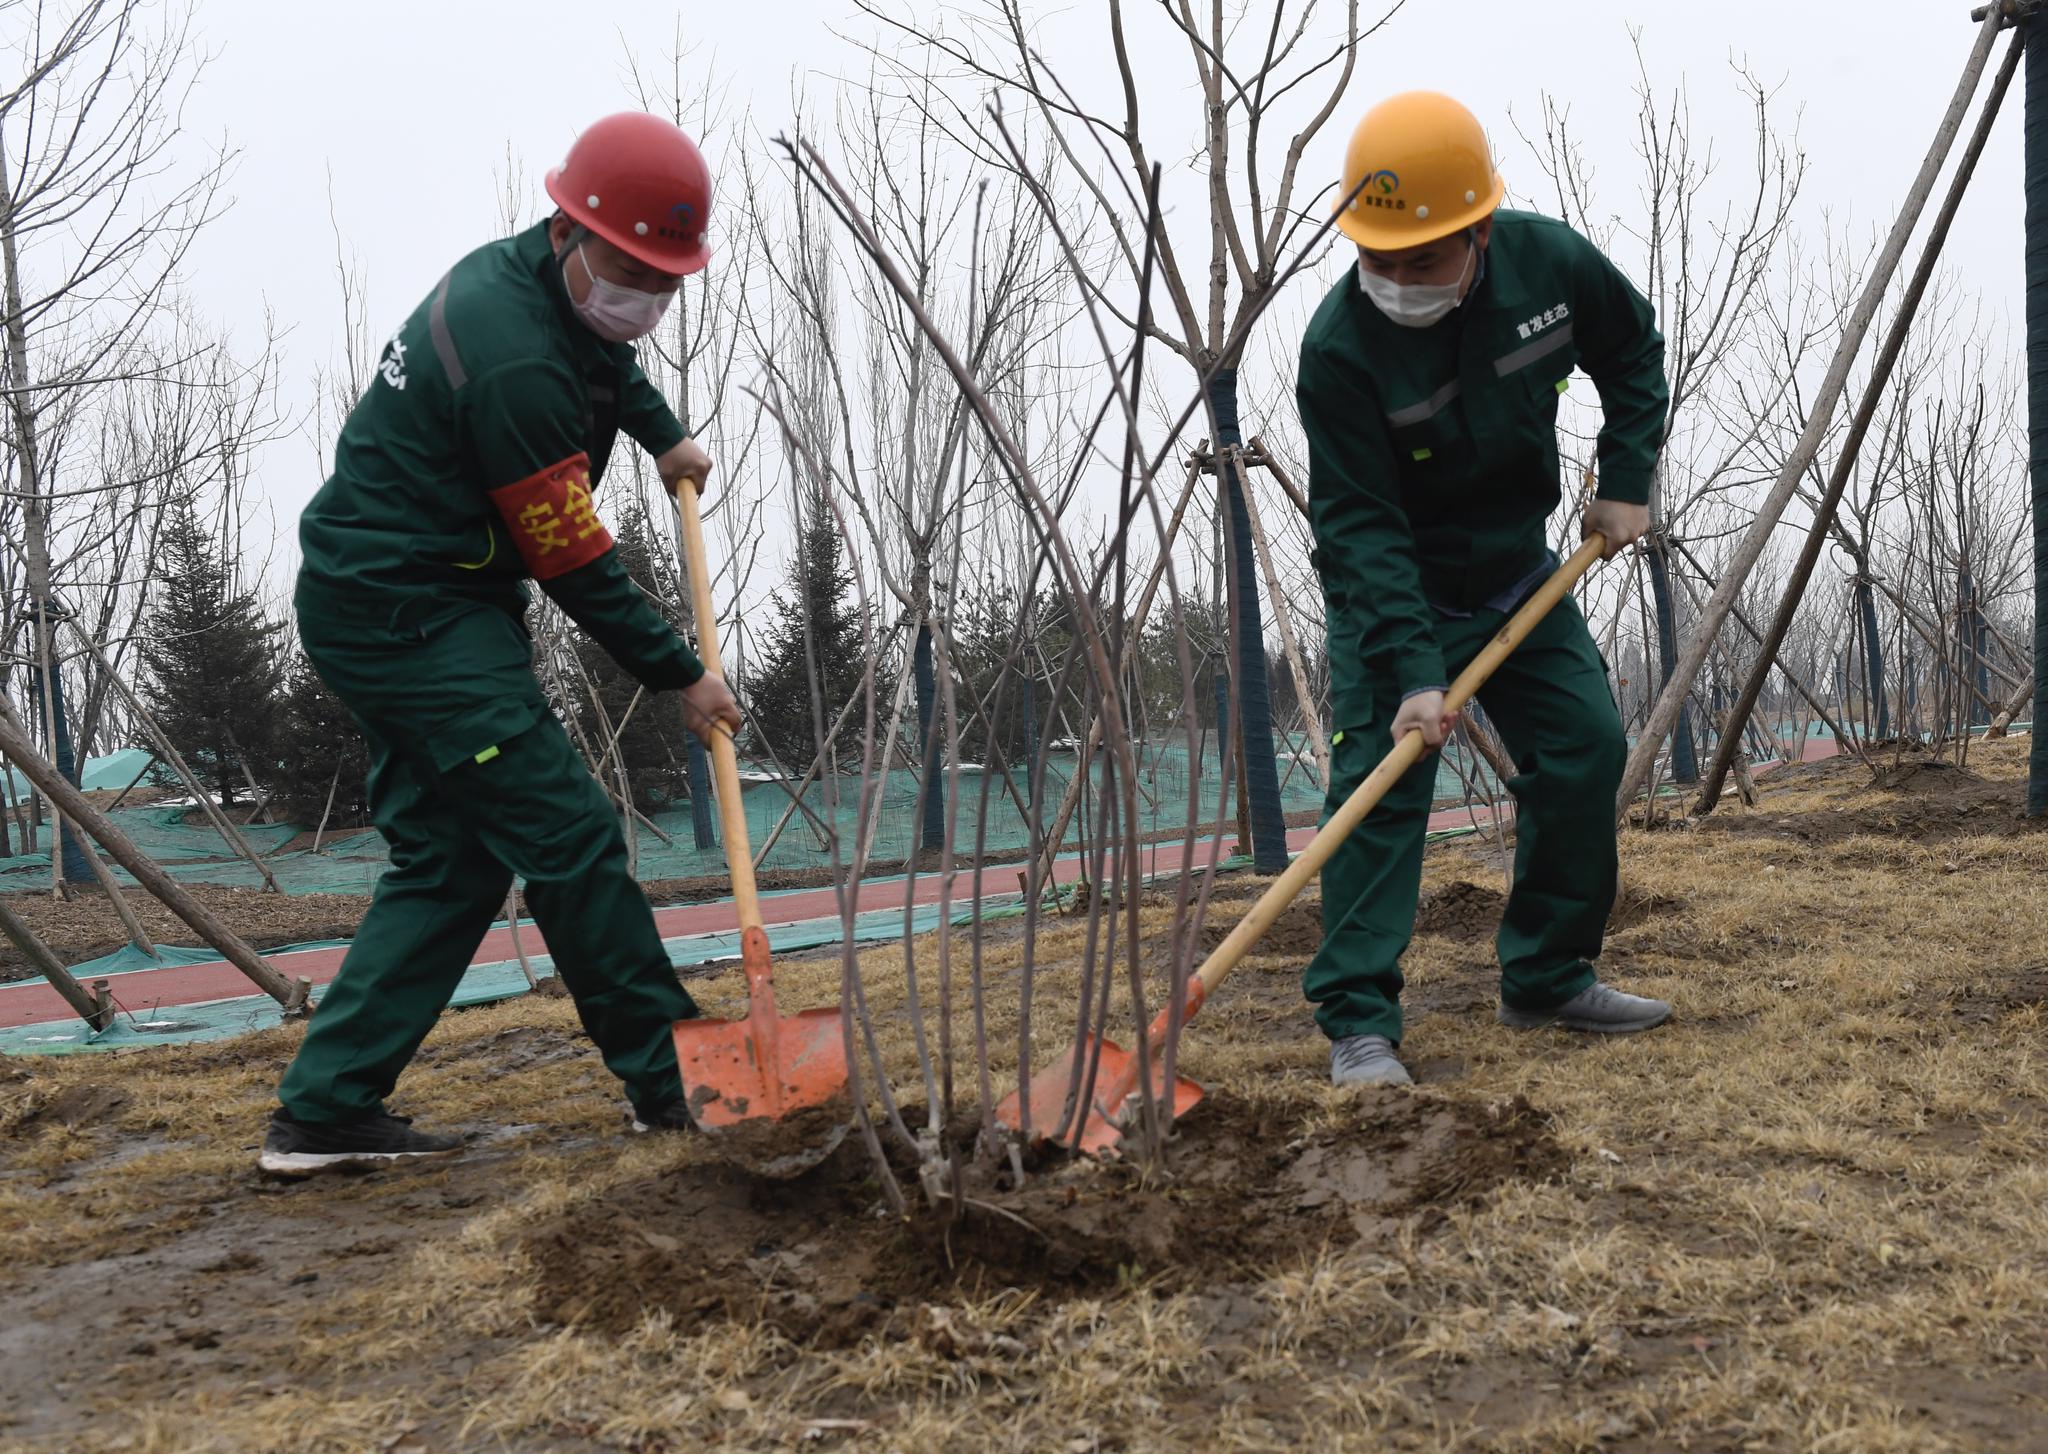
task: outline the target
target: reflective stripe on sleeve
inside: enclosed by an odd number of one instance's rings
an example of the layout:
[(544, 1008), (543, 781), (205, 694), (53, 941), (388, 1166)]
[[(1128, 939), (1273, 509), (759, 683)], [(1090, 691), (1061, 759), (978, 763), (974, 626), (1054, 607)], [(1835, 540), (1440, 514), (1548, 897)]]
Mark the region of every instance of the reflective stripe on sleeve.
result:
[(446, 301), (452, 272), (443, 276), (436, 289), (429, 310), (429, 323), (432, 342), (452, 389), (459, 390), (467, 383), (467, 376), (456, 350), (446, 319)]

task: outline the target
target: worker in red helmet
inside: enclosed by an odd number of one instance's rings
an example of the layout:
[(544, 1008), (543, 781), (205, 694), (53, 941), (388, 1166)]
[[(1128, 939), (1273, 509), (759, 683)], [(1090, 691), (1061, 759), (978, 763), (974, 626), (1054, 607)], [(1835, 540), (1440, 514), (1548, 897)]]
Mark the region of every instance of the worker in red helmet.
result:
[(624, 113), (590, 126), (545, 184), (558, 209), (548, 220), (461, 258), (384, 346), (374, 378), (339, 436), (333, 473), (303, 514), (295, 613), (307, 656), (359, 725), (370, 751), (369, 801), (392, 863), (284, 1078), (259, 1158), (262, 1169), (284, 1176), (452, 1154), (460, 1138), (426, 1134), (386, 1110), (386, 1097), (452, 994), (517, 878), (585, 1028), (628, 1094), (634, 1131), (687, 1127), (670, 1025), (698, 1012), (671, 967), (646, 900), (630, 872), (614, 806), (577, 756), (534, 675), (526, 616), (529, 578), (650, 691), (680, 692), (685, 724), (700, 736), (740, 724), (736, 702), (628, 577), (592, 501), (621, 429), (651, 455), (667, 488), (703, 488), (712, 462), (641, 371), (631, 344), (658, 326), (684, 277), (705, 266), (712, 181), (696, 145), (669, 122)]

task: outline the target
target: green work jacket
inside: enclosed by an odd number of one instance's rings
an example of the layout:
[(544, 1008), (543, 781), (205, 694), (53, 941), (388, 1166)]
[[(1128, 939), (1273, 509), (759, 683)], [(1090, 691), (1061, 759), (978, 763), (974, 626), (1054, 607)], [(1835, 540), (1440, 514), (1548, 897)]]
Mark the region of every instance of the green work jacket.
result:
[(1561, 500), (1556, 425), (1558, 402), (1575, 367), (1583, 368), (1597, 387), (1605, 416), (1597, 447), (1600, 499), (1647, 504), (1668, 406), (1661, 339), (1650, 304), (1594, 246), (1562, 222), (1505, 209), (1497, 213), (1480, 278), (1458, 309), (1427, 329), (1396, 326), (1365, 296), (1355, 270), (1349, 270), (1320, 304), (1301, 345), (1297, 393), (1310, 456), (1309, 499), (1317, 568), (1325, 591), (1335, 724), (1367, 721), (1373, 698), (1444, 687), (1449, 676), (1433, 625), (1438, 615), (1495, 606), (1548, 560), (1544, 525)]
[[(461, 258), (384, 346), (375, 376), (338, 437), (334, 472), (303, 513), (296, 603), (302, 624), (362, 641), (434, 642), (436, 663), (452, 674), (503, 671), (503, 617), (522, 618), (530, 601), (524, 581), (531, 577), (609, 654), (651, 690), (685, 687), (704, 674), (700, 662), (625, 572), (590, 499), (621, 428), (657, 456), (685, 438), (684, 427), (641, 371), (631, 346), (602, 340), (577, 319), (541, 224)], [(450, 681), (450, 696), (475, 695), (475, 734), (494, 741), (531, 715), (531, 701), (492, 708), (494, 685)], [(462, 755), (462, 743), (451, 738), (450, 760)]]

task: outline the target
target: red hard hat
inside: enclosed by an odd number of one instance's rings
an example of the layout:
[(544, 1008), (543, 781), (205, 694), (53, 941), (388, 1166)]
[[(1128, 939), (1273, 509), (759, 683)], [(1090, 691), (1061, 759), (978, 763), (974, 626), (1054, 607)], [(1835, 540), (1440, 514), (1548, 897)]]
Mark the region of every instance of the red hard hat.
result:
[(705, 266), (711, 253), (704, 237), (713, 195), (709, 169), (692, 139), (668, 121), (646, 113), (623, 112), (599, 120), (576, 137), (563, 164), (546, 174), (546, 192), (567, 216), (649, 267), (675, 275), (692, 274)]

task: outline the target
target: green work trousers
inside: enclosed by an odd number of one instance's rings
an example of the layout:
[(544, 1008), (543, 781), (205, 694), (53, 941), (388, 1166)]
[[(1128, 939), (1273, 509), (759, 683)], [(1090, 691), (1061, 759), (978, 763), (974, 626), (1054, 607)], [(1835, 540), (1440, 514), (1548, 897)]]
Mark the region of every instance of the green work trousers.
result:
[[(1542, 1012), (1554, 1008), (1589, 986), (1618, 884), (1614, 809), (1627, 746), (1601, 658), (1577, 606), (1568, 596), (1544, 619), (1479, 692), (1480, 703), (1503, 738), (1518, 773), (1508, 785), (1517, 803), (1514, 881), (1497, 939), (1503, 1001), (1512, 1008)], [(1424, 844), (1439, 759), (1432, 755), (1405, 774), (1327, 863), (1321, 874), (1324, 939), (1304, 971), (1304, 989), (1323, 1031), (1333, 1040), (1367, 1033), (1402, 1039), (1400, 960), (1410, 941), (1418, 903)], [(1325, 822), (1394, 745), (1389, 733), (1399, 702), (1392, 682), (1374, 693), (1371, 721), (1344, 724), (1334, 750)], [(1469, 618), (1438, 620), (1436, 631), (1448, 666), (1460, 671), (1499, 630), (1506, 616), (1482, 609)]]
[(654, 1111), (682, 1096), (670, 1024), (698, 1013), (669, 962), (645, 896), (630, 873), (614, 807), (577, 755), (534, 681), (524, 623), (501, 610), (470, 611), (436, 626), (393, 633), (348, 630), (307, 615), (301, 601), (302, 632), (310, 659), (362, 728), (371, 753), (369, 793), (373, 819), (388, 843), (391, 861), (338, 973), (322, 997), (278, 1093), (287, 1112), (304, 1123), (344, 1122), (374, 1116), (455, 990), (484, 935), (504, 911), (515, 874), (587, 1032), (640, 1111)]

